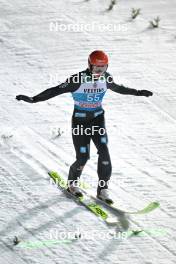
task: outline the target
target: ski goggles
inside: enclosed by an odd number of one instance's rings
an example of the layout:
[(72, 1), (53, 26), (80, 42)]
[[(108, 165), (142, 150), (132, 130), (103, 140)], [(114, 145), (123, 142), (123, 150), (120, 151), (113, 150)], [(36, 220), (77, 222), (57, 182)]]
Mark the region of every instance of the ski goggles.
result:
[(95, 65), (92, 65), (92, 73), (96, 75), (101, 75), (106, 72), (107, 68), (108, 68), (108, 65), (99, 66)]

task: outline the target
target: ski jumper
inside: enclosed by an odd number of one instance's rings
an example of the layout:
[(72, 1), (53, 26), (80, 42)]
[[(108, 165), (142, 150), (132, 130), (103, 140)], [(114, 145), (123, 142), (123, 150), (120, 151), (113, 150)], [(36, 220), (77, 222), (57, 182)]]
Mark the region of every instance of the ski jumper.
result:
[(114, 83), (112, 76), (107, 72), (98, 78), (94, 78), (89, 69), (87, 69), (77, 74), (73, 75), (63, 83), (55, 87), (50, 88), (39, 94), (33, 97), (33, 102), (45, 101), (55, 96), (66, 93), (71, 92), (74, 102), (74, 109), (72, 117), (72, 138), (76, 153), (76, 160), (70, 167), (68, 178), (69, 183), (77, 182), (80, 177), (84, 167), (87, 161), (90, 157), (90, 142), (92, 140), (96, 147), (98, 156), (98, 164), (97, 168), (98, 178), (99, 178), (97, 192), (99, 193), (102, 188), (108, 188), (108, 182), (110, 178), (112, 169), (111, 161), (108, 148), (108, 139), (105, 124), (104, 111), (102, 107), (102, 101), (107, 89), (109, 89), (117, 93), (123, 94), (138, 95), (138, 90), (125, 87)]

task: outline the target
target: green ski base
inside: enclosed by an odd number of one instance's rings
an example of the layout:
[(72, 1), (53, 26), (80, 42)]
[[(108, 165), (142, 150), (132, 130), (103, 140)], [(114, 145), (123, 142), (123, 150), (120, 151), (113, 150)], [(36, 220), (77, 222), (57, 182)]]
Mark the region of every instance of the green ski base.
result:
[[(107, 221), (111, 222), (107, 212), (97, 203), (100, 203), (113, 210), (117, 212), (117, 213), (135, 215), (140, 215), (147, 214), (153, 211), (159, 207), (161, 207), (160, 206), (159, 202), (152, 202), (143, 208), (135, 211), (129, 211), (125, 209), (118, 207), (118, 205), (114, 204), (109, 204), (97, 198), (98, 197), (94, 195), (84, 189), (80, 187), (84, 194), (84, 196), (79, 198), (78, 198), (71, 194), (70, 195), (83, 204), (90, 210), (95, 214), (104, 220)], [(51, 171), (50, 170), (49, 174), (56, 184), (61, 188), (66, 191), (67, 189), (67, 183), (57, 172)]]
[(48, 173), (55, 183), (62, 191), (67, 192), (68, 195), (83, 205), (98, 217), (102, 220), (108, 224), (114, 225), (118, 223), (117, 220), (109, 216), (107, 212), (98, 204), (90, 197), (85, 193), (84, 193), (83, 197), (77, 197), (67, 191), (67, 183), (57, 172), (53, 171), (49, 171)]
[(94, 200), (99, 202), (107, 207), (108, 207), (113, 210), (117, 212), (118, 213), (124, 214), (137, 215), (142, 215), (147, 214), (151, 212), (160, 207), (160, 203), (158, 202), (151, 202), (145, 207), (141, 209), (137, 209), (136, 211), (129, 211), (125, 209), (119, 208), (121, 207), (116, 206), (116, 204), (109, 204), (101, 200), (95, 196), (94, 195), (90, 195), (90, 197), (94, 199)]

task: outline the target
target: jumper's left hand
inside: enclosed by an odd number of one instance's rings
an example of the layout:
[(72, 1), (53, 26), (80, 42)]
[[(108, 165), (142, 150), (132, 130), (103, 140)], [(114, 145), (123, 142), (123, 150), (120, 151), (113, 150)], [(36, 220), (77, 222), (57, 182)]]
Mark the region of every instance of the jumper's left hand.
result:
[(137, 95), (138, 96), (144, 96), (148, 97), (153, 95), (154, 94), (150, 91), (146, 90), (138, 90)]

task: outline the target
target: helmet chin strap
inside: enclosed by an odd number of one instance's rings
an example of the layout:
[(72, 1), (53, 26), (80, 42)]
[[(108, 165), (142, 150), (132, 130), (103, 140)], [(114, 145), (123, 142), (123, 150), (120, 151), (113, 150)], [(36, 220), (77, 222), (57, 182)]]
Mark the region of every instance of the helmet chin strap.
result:
[(97, 73), (95, 72), (94, 74), (93, 69), (93, 64), (92, 66), (88, 60), (88, 68), (91, 74), (95, 76), (96, 78), (96, 75), (98, 79), (101, 75), (102, 76), (107, 70), (108, 66), (108, 64), (105, 71), (103, 72), (98, 73), (97, 71)]
[(94, 72), (90, 69), (92, 68), (88, 68), (90, 72), (91, 75), (96, 79), (97, 79), (105, 73), (99, 73), (101, 74), (97, 73), (92, 73)]
[(101, 75), (102, 77), (102, 74), (92, 73), (92, 75), (93, 75), (95, 79), (98, 79)]

